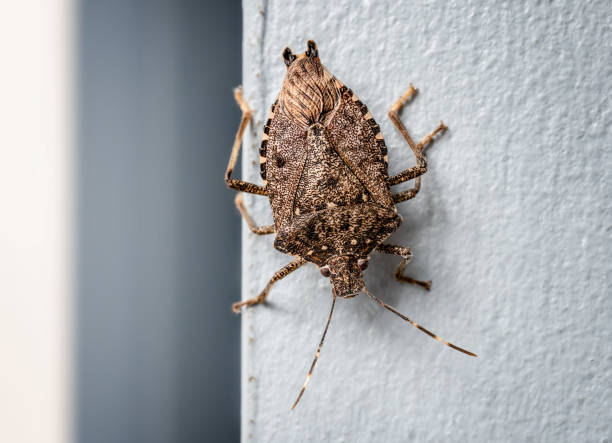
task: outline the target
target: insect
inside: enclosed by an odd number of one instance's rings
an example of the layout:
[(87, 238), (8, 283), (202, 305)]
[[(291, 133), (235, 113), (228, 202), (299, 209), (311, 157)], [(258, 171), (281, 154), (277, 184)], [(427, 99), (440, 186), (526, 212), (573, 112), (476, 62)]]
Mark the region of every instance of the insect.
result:
[[(427, 170), (427, 161), (424, 150), (438, 133), (444, 132), (448, 128), (441, 122), (436, 129), (416, 144), (399, 118), (399, 110), (417, 93), (412, 84), (405, 94), (390, 107), (389, 116), (415, 155), (417, 164), (393, 176), (388, 176), (388, 155), (383, 135), (369, 110), (352, 91), (337, 79), (321, 64), (316, 44), (310, 40), (304, 53), (295, 56), (287, 46), (281, 54), (287, 69), (285, 79), (264, 127), (260, 150), (260, 167), (263, 186), (231, 178), (241, 146), (243, 134), (251, 118), (251, 112), (243, 98), (241, 88), (235, 89), (235, 98), (242, 111), (242, 117), (235, 139), (225, 176), (227, 186), (239, 191), (235, 200), (237, 207), (252, 232), (258, 235), (275, 234), (274, 248), (296, 258), (277, 271), (258, 296), (232, 305), (233, 311), (264, 302), (273, 284), (308, 263), (313, 263), (332, 284), (332, 305), (318, 348), (304, 384), (291, 409), (295, 408), (304, 393), (320, 354), (331, 319), (337, 297), (350, 298), (363, 292), (380, 305), (435, 339), (470, 356), (477, 356), (439, 337), (399, 312), (366, 289), (362, 277), (372, 252), (398, 255), (402, 259), (394, 275), (398, 280), (430, 289), (431, 282), (417, 280), (404, 275), (404, 270), (412, 255), (410, 248), (384, 243), (385, 239), (400, 226), (402, 220), (397, 211), (396, 204), (412, 199), (420, 191), (421, 177)], [(269, 197), (275, 224), (267, 226), (256, 226), (242, 202), (242, 192)], [(391, 193), (391, 187), (413, 179), (415, 184), (412, 188), (396, 193)]]

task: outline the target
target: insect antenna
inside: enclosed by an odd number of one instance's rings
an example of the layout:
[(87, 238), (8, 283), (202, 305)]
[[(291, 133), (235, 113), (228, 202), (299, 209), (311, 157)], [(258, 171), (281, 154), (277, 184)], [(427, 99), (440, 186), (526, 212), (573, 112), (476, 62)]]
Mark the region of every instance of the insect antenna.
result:
[(385, 303), (380, 299), (375, 296), (371, 293), (364, 287), (363, 290), (366, 294), (379, 304), (385, 308), (391, 311), (404, 320), (408, 322), (426, 334), (430, 336), (436, 340), (441, 342), (454, 349), (470, 356), (477, 357), (477, 355), (471, 352), (457, 346), (443, 339), (407, 317), (398, 311), (393, 307)]
[(296, 406), (300, 400), (303, 394), (310, 379), (320, 354), (321, 349), (323, 345), (331, 320), (336, 300), (336, 295), (334, 291), (333, 295), (333, 299), (328, 319), (320, 342), (313, 361), (309, 371), (307, 377), (299, 394), (297, 398), (290, 409), (293, 410)]

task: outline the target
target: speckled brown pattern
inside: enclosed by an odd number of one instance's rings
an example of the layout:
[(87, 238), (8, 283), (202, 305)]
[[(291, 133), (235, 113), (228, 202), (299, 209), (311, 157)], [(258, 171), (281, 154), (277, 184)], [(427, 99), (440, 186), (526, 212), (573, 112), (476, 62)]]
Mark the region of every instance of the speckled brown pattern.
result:
[[(367, 258), (372, 250), (394, 231), (401, 223), (389, 188), (386, 159), (387, 150), (379, 127), (366, 107), (353, 92), (332, 76), (320, 63), (318, 57), (302, 55), (295, 58), (289, 65), (283, 87), (266, 123), (260, 152), (262, 177), (266, 179), (266, 190), (270, 199), (277, 233), (275, 247), (282, 252), (301, 257), (319, 266), (324, 266), (335, 257), (351, 257), (350, 262)], [(361, 271), (348, 267), (331, 266), (331, 280), (337, 296), (348, 297), (356, 295), (362, 287)], [(305, 91), (310, 91), (314, 97), (309, 99)]]
[[(442, 339), (374, 296), (364, 286), (362, 273), (366, 268), (372, 251), (402, 256), (395, 275), (398, 280), (430, 289), (431, 281), (420, 281), (404, 275), (404, 270), (412, 255), (410, 248), (382, 243), (402, 223), (395, 204), (413, 198), (420, 191), (421, 177), (427, 170), (426, 148), (437, 134), (447, 130), (443, 123), (418, 143), (414, 142), (399, 117), (399, 110), (418, 92), (412, 85), (404, 95), (391, 106), (389, 117), (413, 151), (417, 164), (393, 176), (388, 177), (388, 152), (380, 128), (367, 108), (351, 90), (330, 74), (320, 61), (315, 43), (309, 40), (305, 54), (295, 55), (286, 47), (282, 54), (287, 73), (278, 97), (271, 109), (264, 127), (260, 149), (260, 172), (264, 187), (230, 178), (239, 152), (241, 139), (251, 114), (238, 89), (235, 95), (243, 114), (226, 173), (226, 181), (230, 187), (246, 192), (269, 196), (275, 225), (258, 227), (251, 218), (238, 195), (236, 205), (253, 233), (260, 235), (276, 233), (274, 248), (297, 258), (276, 273), (258, 296), (232, 305), (234, 310), (264, 302), (273, 284), (308, 262), (315, 264), (332, 283), (333, 303), (326, 326), (306, 380), (292, 409), (301, 398), (315, 366), (331, 320), (336, 297), (350, 298), (364, 292), (379, 304), (435, 339), (468, 355), (476, 355)], [(390, 187), (413, 179), (415, 185), (411, 188), (392, 195)]]

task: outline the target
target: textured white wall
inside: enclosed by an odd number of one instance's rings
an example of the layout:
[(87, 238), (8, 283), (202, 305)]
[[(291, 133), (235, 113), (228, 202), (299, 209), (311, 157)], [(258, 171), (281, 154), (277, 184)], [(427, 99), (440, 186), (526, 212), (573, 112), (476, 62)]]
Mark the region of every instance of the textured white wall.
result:
[[(330, 284), (309, 264), (274, 287), (267, 305), (250, 309), (243, 318), (243, 441), (305, 441), (360, 442), (453, 441), (609, 441), (612, 437), (612, 302), (611, 297), (612, 172), (610, 91), (612, 87), (611, 12), (609, 2), (463, 2), (425, 1), (415, 4), (388, 1), (244, 1), (244, 84), (246, 98), (257, 115), (244, 145), (243, 176), (260, 184), (257, 160), (262, 123), (279, 89), (285, 69), (279, 54), (285, 44), (302, 53), (307, 38), (317, 41), (323, 63), (367, 103), (387, 139), (392, 174), (414, 164), (414, 157), (386, 117), (388, 106), (413, 82), (421, 92), (403, 114), (403, 121), (415, 137), (422, 137), (442, 119), (451, 129), (429, 151), (430, 166), (419, 197), (399, 206), (405, 222), (389, 240), (412, 247), (415, 254), (409, 274), (434, 281), (431, 293), (395, 281), (392, 275), (399, 258), (375, 254), (364, 279), (371, 291), (447, 339), (480, 354), (475, 360), (439, 344), (363, 296), (339, 301), (323, 352), (305, 396), (294, 412), (289, 409), (304, 380), (326, 320), (331, 301)], [(256, 237), (243, 227), (243, 297), (253, 297), (289, 258), (272, 249), (273, 237)], [(272, 222), (267, 198), (249, 196), (244, 199), (258, 223)]]

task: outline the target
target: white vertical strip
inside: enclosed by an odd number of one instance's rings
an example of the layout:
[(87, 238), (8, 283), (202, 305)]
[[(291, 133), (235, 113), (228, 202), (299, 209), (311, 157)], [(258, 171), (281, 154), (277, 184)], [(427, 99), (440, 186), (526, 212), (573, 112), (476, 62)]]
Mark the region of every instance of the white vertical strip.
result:
[(72, 149), (73, 20), (74, 6), (71, 0), (35, 0), (0, 3), (0, 197), (0, 441), (7, 442), (57, 443), (70, 441), (70, 364), (70, 320), (72, 249)]

